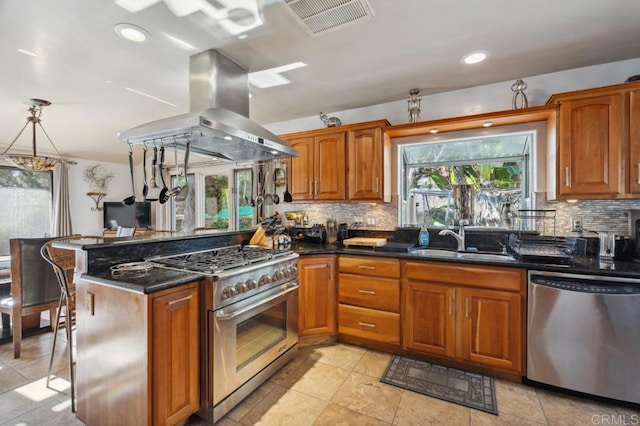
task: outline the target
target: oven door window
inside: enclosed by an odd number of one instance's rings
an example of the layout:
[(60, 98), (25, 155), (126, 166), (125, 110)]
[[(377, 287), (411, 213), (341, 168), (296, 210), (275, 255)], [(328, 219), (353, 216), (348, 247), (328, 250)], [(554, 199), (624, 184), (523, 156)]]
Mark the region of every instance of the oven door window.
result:
[(236, 325), (236, 371), (241, 370), (245, 366), (286, 339), (287, 335), (287, 324), (286, 315), (287, 307), (286, 300), (244, 321), (240, 322)]

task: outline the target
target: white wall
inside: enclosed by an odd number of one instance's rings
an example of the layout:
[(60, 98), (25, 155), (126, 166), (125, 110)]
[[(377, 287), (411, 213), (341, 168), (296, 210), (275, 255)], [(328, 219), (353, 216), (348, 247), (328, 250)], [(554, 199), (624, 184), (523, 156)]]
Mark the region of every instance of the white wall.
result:
[[(640, 73), (640, 58), (535, 76), (522, 77), (528, 87), (525, 92), (530, 106), (544, 105), (552, 94), (622, 83), (629, 77)], [(514, 80), (421, 97), (421, 120), (426, 121), (434, 119), (469, 115), (511, 109), (513, 94), (511, 88)], [(407, 123), (408, 119), (406, 99), (398, 101), (326, 114), (340, 118), (343, 124), (349, 124), (386, 118), (393, 125)], [(323, 125), (318, 116), (314, 116), (289, 121), (274, 123), (264, 126), (276, 134), (281, 134), (321, 128)]]
[[(70, 207), (71, 211), (73, 232), (85, 235), (101, 235), (103, 231), (103, 211), (90, 211), (93, 206), (95, 209), (95, 202), (85, 193), (96, 190), (91, 188), (90, 183), (85, 180), (84, 176), (85, 170), (89, 167), (99, 162), (89, 160), (75, 159), (78, 164), (69, 166), (69, 175)], [(103, 201), (121, 201), (131, 194), (131, 188), (128, 164), (118, 164), (117, 163), (99, 163), (114, 174), (114, 178), (110, 180), (109, 186), (106, 191), (107, 195), (100, 203), (101, 207)]]

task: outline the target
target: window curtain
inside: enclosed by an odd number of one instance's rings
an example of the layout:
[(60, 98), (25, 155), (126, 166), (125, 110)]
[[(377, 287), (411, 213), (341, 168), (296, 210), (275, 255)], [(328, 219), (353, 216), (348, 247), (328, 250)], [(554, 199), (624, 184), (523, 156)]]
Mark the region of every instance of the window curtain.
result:
[(61, 165), (54, 169), (53, 184), (54, 184), (53, 193), (54, 200), (53, 205), (54, 212), (53, 231), (53, 236), (63, 236), (72, 234), (72, 223), (70, 211), (69, 194), (68, 169), (66, 164), (62, 163)]

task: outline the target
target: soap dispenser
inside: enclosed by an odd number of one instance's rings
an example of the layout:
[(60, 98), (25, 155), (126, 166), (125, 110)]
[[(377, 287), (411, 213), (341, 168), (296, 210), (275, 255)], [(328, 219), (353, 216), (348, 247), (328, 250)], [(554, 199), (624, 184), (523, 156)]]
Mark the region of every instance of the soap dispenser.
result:
[(418, 239), (419, 245), (425, 247), (429, 246), (429, 232), (426, 226), (424, 225), (423, 225), (420, 230)]

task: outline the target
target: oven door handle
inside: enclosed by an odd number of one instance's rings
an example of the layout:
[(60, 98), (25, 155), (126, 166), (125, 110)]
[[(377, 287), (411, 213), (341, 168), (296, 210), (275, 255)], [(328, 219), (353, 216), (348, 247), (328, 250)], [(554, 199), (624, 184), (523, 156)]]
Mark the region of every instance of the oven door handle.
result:
[(299, 285), (297, 284), (279, 293), (264, 299), (262, 299), (256, 303), (240, 309), (229, 314), (221, 313), (216, 313), (216, 319), (221, 320), (230, 320), (237, 317), (258, 307), (272, 301), (282, 297), (298, 289)]

